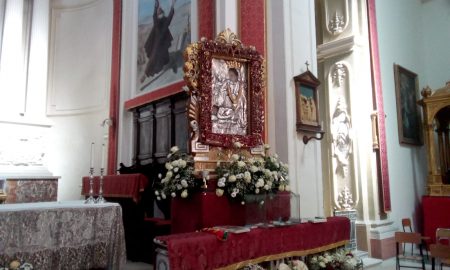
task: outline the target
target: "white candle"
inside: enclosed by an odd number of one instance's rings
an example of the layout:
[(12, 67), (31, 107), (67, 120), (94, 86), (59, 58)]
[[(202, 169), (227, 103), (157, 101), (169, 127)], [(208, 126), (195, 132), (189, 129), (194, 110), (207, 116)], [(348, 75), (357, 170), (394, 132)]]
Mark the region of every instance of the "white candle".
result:
[(105, 167), (105, 161), (106, 163), (105, 156), (105, 145), (103, 142), (102, 146), (101, 159), (101, 169), (104, 169)]
[(94, 145), (95, 145), (93, 141), (91, 144), (90, 162), (90, 168), (94, 168)]

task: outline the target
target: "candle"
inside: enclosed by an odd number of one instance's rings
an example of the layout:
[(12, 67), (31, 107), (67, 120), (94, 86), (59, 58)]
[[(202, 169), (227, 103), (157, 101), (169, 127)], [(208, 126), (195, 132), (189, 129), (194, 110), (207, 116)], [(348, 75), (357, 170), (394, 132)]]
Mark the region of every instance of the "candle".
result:
[(91, 145), (90, 161), (90, 168), (94, 168), (94, 142), (92, 142)]
[(105, 145), (103, 142), (102, 146), (101, 159), (101, 169), (104, 169), (105, 167)]

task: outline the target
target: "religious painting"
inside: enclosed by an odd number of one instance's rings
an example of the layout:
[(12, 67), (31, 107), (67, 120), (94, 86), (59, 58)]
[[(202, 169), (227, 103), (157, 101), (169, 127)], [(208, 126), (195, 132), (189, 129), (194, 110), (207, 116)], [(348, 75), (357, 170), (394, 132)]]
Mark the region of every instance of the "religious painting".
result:
[(137, 69), (137, 85), (138, 93), (149, 92), (153, 92), (164, 87), (168, 87), (173, 84), (182, 81), (183, 75), (183, 52), (186, 47), (191, 41), (191, 0), (139, 0), (138, 15), (138, 46)]
[(190, 92), (189, 118), (193, 134), (191, 145), (198, 143), (205, 145), (219, 146), (229, 148), (233, 147), (234, 143), (239, 142), (244, 148), (254, 148), (264, 144), (264, 111), (265, 107), (264, 90), (264, 60), (261, 54), (253, 47), (245, 47), (233, 32), (228, 29), (218, 35), (215, 40), (203, 40), (189, 45), (185, 52), (185, 80)]
[(212, 58), (212, 91), (211, 112), (212, 132), (218, 134), (243, 135), (244, 137), (247, 133), (248, 116), (247, 109), (247, 68), (246, 63), (232, 60), (227, 61), (223, 59)]
[(297, 131), (315, 132), (321, 131), (321, 127), (319, 121), (319, 113), (317, 88), (320, 83), (316, 77), (308, 70), (306, 72), (294, 77), (295, 88), (296, 94), (296, 103), (297, 125)]
[(419, 113), (419, 105), (417, 104), (418, 82), (418, 75), (398, 65), (394, 64), (395, 85), (397, 106), (398, 131), (399, 135), (399, 141), (401, 144), (422, 145), (422, 136), (421, 121)]

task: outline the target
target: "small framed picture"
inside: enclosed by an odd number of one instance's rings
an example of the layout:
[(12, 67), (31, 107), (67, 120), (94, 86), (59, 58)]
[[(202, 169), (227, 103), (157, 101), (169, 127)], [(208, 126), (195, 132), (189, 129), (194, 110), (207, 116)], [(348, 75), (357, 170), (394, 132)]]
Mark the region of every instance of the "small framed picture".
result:
[(319, 106), (317, 88), (320, 84), (320, 82), (309, 70), (299, 75), (294, 77), (296, 96), (296, 112), (297, 118), (296, 125), (297, 131), (312, 132), (319, 132), (322, 128), (319, 121), (320, 117), (319, 112)]
[(417, 74), (402, 67), (400, 65), (394, 64), (395, 89), (396, 93), (398, 127), (399, 141), (401, 144), (422, 145), (422, 136), (421, 119), (419, 113), (419, 105), (417, 104), (418, 82), (418, 78)]

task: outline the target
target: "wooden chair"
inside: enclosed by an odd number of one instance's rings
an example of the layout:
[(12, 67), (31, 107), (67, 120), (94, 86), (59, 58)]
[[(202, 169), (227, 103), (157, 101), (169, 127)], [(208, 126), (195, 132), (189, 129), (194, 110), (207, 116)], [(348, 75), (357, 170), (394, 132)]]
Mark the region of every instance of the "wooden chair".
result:
[[(419, 233), (403, 232), (395, 232), (396, 250), (396, 269), (400, 269), (401, 267), (408, 268), (416, 268), (425, 270), (425, 263), (422, 248), (422, 238)], [(419, 246), (420, 255), (418, 256), (411, 253), (411, 255), (400, 254), (400, 244), (415, 244)], [(400, 265), (400, 260), (406, 260), (421, 261), (422, 267), (411, 266), (405, 265)]]
[(450, 228), (438, 228), (436, 231), (436, 243), (439, 244), (445, 244), (450, 245)]
[(437, 257), (440, 261), (440, 267), (442, 270), (443, 265), (450, 265), (450, 246), (446, 245), (438, 244), (432, 244), (430, 247), (430, 252), (432, 259), (432, 270), (436, 269), (435, 268), (435, 260)]
[[(412, 223), (410, 218), (403, 218), (402, 221), (403, 232), (414, 232), (412, 228)], [(429, 256), (428, 255), (428, 251), (426, 241), (428, 241), (431, 239), (428, 237), (421, 236), (422, 240), (422, 244), (423, 244), (425, 248), (425, 253), (428, 261)], [(403, 255), (405, 255), (405, 249), (406, 244), (404, 244), (403, 247)], [(413, 250), (414, 246), (415, 245), (411, 244), (411, 253), (413, 253)]]

